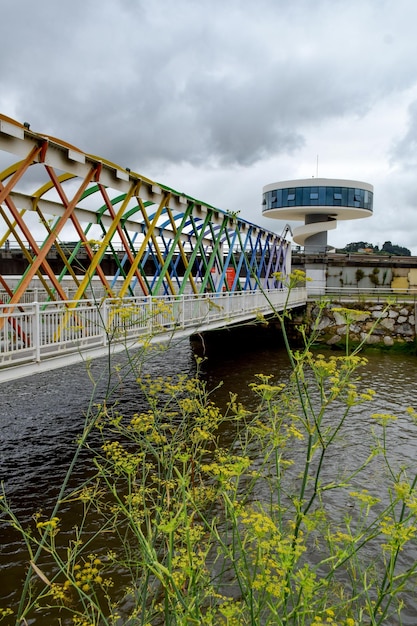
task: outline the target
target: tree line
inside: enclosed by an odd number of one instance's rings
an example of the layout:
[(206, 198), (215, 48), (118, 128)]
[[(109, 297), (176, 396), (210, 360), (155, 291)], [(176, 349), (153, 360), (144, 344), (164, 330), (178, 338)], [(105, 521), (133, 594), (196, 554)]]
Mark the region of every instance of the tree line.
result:
[(347, 244), (344, 248), (337, 250), (340, 252), (352, 253), (365, 251), (377, 254), (387, 255), (402, 256), (411, 256), (410, 250), (405, 247), (394, 244), (390, 241), (386, 241), (380, 249), (378, 245), (373, 245), (372, 243), (360, 241), (361, 242), (354, 242)]

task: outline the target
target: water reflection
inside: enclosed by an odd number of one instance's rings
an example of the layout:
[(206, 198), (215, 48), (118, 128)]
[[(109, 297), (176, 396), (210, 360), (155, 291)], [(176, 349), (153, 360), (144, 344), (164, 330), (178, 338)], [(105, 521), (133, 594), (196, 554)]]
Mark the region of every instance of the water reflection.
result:
[[(5, 384), (0, 391), (0, 426), (2, 434), (0, 445), (0, 476), (16, 512), (23, 520), (42, 508), (48, 514), (74, 451), (76, 438), (81, 432), (89, 402), (100, 402), (111, 391), (111, 402), (117, 402), (122, 413), (128, 416), (141, 409), (142, 400), (135, 378), (142, 373), (161, 376), (183, 373), (194, 375), (196, 366), (188, 341), (183, 341), (163, 352), (156, 352), (145, 363), (139, 358), (132, 364), (123, 356), (117, 357), (120, 371), (109, 371), (106, 359), (92, 362), (89, 378), (83, 364)], [(366, 459), (372, 444), (371, 436), (372, 412), (395, 413), (401, 418), (392, 424), (390, 458), (396, 467), (407, 466), (411, 472), (415, 470), (416, 449), (415, 430), (404, 409), (409, 405), (416, 405), (417, 357), (386, 353), (368, 354), (368, 365), (361, 370), (362, 385), (376, 389), (376, 399), (372, 406), (354, 408), (336, 450), (332, 452), (330, 467), (335, 477), (351, 471), (359, 461)], [(275, 382), (286, 382), (290, 373), (290, 364), (277, 335), (270, 335), (266, 343), (258, 338), (249, 345), (242, 335), (225, 338), (202, 364), (200, 374), (213, 391), (212, 399), (221, 406), (226, 406), (231, 393), (237, 393), (241, 402), (250, 410), (258, 401), (248, 386), (259, 373), (273, 374)], [(25, 572), (24, 555), (18, 536), (8, 528), (1, 526), (0, 591), (3, 602), (12, 602)], [(383, 489), (384, 470), (379, 459), (368, 468), (366, 476), (367, 485)], [(341, 496), (331, 500), (332, 515), (337, 519), (346, 512), (346, 500)], [(81, 483), (88, 469), (88, 457), (85, 456), (73, 475), (73, 484)], [(404, 558), (416, 558), (412, 548)], [(68, 527), (75, 523), (70, 517)], [(94, 387), (90, 378), (97, 382)]]

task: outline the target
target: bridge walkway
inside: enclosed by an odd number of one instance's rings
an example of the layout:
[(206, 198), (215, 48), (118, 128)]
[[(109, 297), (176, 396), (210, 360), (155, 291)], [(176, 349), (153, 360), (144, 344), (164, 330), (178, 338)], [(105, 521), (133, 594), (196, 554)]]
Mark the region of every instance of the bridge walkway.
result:
[(36, 373), (50, 370), (112, 353), (135, 349), (148, 344), (186, 337), (196, 333), (260, 320), (276, 311), (305, 305), (307, 296), (305, 288), (297, 288), (290, 291), (284, 289), (247, 291), (175, 296), (145, 296), (132, 298), (114, 299), (105, 298), (98, 302), (84, 300), (75, 302), (33, 302), (20, 305), (13, 310), (7, 305), (0, 305), (0, 382), (24, 377)]

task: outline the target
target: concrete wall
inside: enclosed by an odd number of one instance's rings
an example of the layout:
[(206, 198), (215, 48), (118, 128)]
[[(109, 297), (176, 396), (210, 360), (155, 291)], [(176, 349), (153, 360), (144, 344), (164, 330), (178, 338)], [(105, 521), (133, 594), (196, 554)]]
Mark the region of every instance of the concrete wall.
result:
[(394, 289), (417, 291), (417, 269), (404, 267), (380, 267), (377, 263), (373, 266), (369, 265), (357, 265), (359, 266), (333, 267), (327, 267), (327, 275), (326, 286), (330, 288), (351, 287), (357, 287), (361, 289), (373, 289), (379, 287), (388, 287)]
[(306, 270), (307, 275), (311, 277), (310, 289), (314, 288), (319, 293), (324, 281), (326, 289), (357, 288), (362, 291), (385, 288), (417, 293), (417, 257), (402, 257), (368, 254), (333, 254), (311, 255), (293, 253), (292, 258), (292, 267)]
[(351, 266), (328, 267), (327, 272), (327, 287), (331, 288), (352, 287), (358, 287), (362, 289), (368, 289), (372, 290), (376, 287), (391, 287), (394, 276), (392, 268), (381, 268), (377, 266), (372, 267), (361, 265), (353, 267)]

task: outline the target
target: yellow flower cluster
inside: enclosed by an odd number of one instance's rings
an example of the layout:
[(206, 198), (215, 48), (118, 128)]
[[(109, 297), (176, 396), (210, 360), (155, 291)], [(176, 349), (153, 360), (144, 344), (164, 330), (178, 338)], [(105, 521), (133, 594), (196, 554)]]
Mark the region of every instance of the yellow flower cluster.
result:
[(216, 462), (201, 465), (201, 470), (213, 476), (215, 476), (221, 479), (229, 479), (233, 477), (241, 476), (248, 468), (251, 464), (251, 461), (249, 457), (244, 457), (236, 455), (230, 455), (225, 452), (217, 451), (216, 456)]
[[(241, 507), (239, 511), (241, 522), (245, 528), (244, 539), (243, 543), (246, 553), (252, 562), (253, 572), (252, 588), (269, 594), (280, 600), (289, 592), (287, 574), (293, 567), (305, 550), (302, 533), (296, 537), (290, 532), (282, 534), (273, 519), (262, 510), (257, 510), (250, 508), (246, 510)], [(303, 575), (294, 576), (293, 580), (303, 592), (305, 596), (314, 585), (315, 575), (311, 570), (308, 577), (306, 571)]]
[(201, 547), (205, 545), (202, 541), (205, 531), (203, 527), (198, 525), (187, 527), (180, 527), (175, 533), (175, 552), (172, 559), (173, 580), (178, 588), (183, 588), (193, 579), (203, 576), (207, 573), (206, 562), (206, 553)]
[(130, 474), (134, 473), (142, 462), (144, 457), (144, 452), (139, 452), (134, 454), (129, 452), (117, 441), (109, 441), (102, 445), (102, 448), (108, 460), (112, 462), (115, 472), (120, 473)]
[(88, 619), (83, 616), (79, 616), (75, 615), (74, 617), (73, 615), (73, 622), (74, 626), (96, 626), (96, 624), (92, 622)]
[[(53, 583), (50, 585), (49, 594), (57, 601), (64, 605), (72, 602), (69, 592), (73, 586), (77, 587), (85, 593), (89, 593), (95, 585), (102, 587), (109, 587), (113, 585), (111, 579), (103, 579), (101, 572), (103, 565), (102, 561), (94, 554), (90, 554), (87, 559), (82, 564), (78, 563), (74, 564), (73, 569), (74, 580), (67, 579), (63, 584)], [(78, 621), (74, 621), (75, 624), (90, 624), (85, 617), (78, 616)]]
[(263, 400), (270, 401), (274, 399), (282, 393), (286, 386), (285, 384), (281, 384), (273, 385), (267, 382), (267, 381), (271, 376), (257, 375), (264, 382), (258, 383), (250, 383), (250, 387), (253, 389), (256, 394), (260, 396)]
[(102, 561), (94, 554), (90, 554), (87, 560), (82, 564), (75, 564), (73, 570), (74, 568), (75, 585), (83, 590), (83, 591), (88, 592), (94, 584), (101, 585), (105, 582), (101, 574), (101, 570), (103, 566)]
[(412, 540), (417, 534), (417, 526), (411, 523), (407, 524), (403, 522), (398, 522), (388, 516), (382, 520), (380, 527), (381, 533), (386, 537), (387, 541), (383, 546), (385, 550), (394, 552), (398, 550), (402, 550), (404, 548), (405, 544)]
[(292, 437), (300, 440), (304, 439), (304, 435), (295, 425), (291, 423), (290, 425), (286, 424), (285, 427), (286, 432), (288, 437)]
[(404, 502), (414, 516), (417, 516), (417, 495), (416, 490), (412, 488), (410, 484), (406, 482), (399, 482), (394, 485), (394, 490), (398, 499)]
[(367, 365), (367, 359), (357, 355), (333, 356), (326, 358), (321, 354), (314, 356), (310, 353), (296, 355), (300, 363), (297, 372), (297, 376), (301, 379), (305, 380), (302, 368), (305, 361), (307, 361), (314, 375), (316, 382), (319, 386), (322, 397), (322, 401), (327, 404), (335, 400), (336, 398), (344, 401), (348, 407), (360, 404), (367, 401), (372, 401), (375, 394), (374, 390), (368, 388), (362, 392), (358, 391), (356, 381), (352, 382), (352, 375), (357, 368)]
[(385, 413), (375, 413), (371, 415), (371, 417), (382, 426), (386, 427), (388, 424), (398, 419), (397, 416), (391, 414)]
[(43, 530), (47, 530), (49, 531), (51, 535), (56, 535), (59, 531), (59, 523), (60, 521), (58, 517), (54, 517), (49, 520), (43, 522), (39, 520), (36, 524), (36, 528), (42, 531)]
[(150, 488), (147, 489), (143, 487), (139, 486), (134, 489), (132, 493), (125, 495), (125, 502), (132, 520), (137, 524), (141, 524), (145, 518), (146, 496), (147, 491), (150, 491)]
[(59, 601), (64, 604), (70, 603), (70, 598), (68, 594), (69, 590), (73, 584), (67, 579), (63, 585), (56, 583), (52, 583), (50, 589), (50, 594), (55, 600)]
[(353, 491), (349, 493), (349, 495), (359, 501), (361, 505), (361, 507), (366, 509), (366, 515), (368, 515), (371, 507), (376, 505), (381, 501), (380, 498), (371, 495), (367, 489), (364, 489), (360, 491)]
[(280, 533), (279, 533), (274, 522), (267, 514), (262, 511), (253, 511), (248, 512), (244, 510), (241, 510), (241, 519), (242, 523), (246, 525), (250, 525), (251, 530), (256, 537), (260, 538), (264, 536), (269, 533), (278, 533), (280, 538)]
[[(310, 353), (309, 360), (314, 371), (322, 378), (326, 378), (330, 376), (338, 376), (339, 378), (352, 372), (361, 366), (365, 366), (368, 362), (366, 358), (358, 355), (332, 356), (326, 359), (322, 354), (319, 354), (314, 357)], [(301, 355), (301, 359), (303, 359), (305, 355)]]
[(358, 623), (353, 619), (348, 617), (342, 621), (335, 621), (335, 612), (331, 609), (325, 609), (324, 615), (320, 616), (316, 615), (312, 624), (312, 626), (358, 626)]
[(135, 414), (131, 420), (128, 429), (133, 431), (138, 434), (146, 436), (147, 441), (157, 444), (165, 444), (167, 441), (165, 434), (161, 433), (155, 425), (155, 416), (152, 410), (147, 412), (148, 413)]
[(242, 626), (240, 625), (245, 622), (241, 619), (244, 614), (244, 605), (240, 602), (236, 600), (232, 599), (226, 599), (219, 607), (220, 614), (225, 617), (227, 626)]
[(311, 278), (306, 276), (306, 273), (302, 270), (296, 269), (287, 275), (282, 272), (277, 272), (273, 273), (273, 277), (278, 281), (283, 283), (284, 286), (290, 289), (297, 287), (299, 285), (312, 280)]
[(331, 532), (329, 528), (328, 530), (328, 534), (327, 534), (329, 542), (332, 544), (344, 544), (342, 545), (350, 544), (352, 541), (352, 536), (349, 534), (344, 532), (339, 529), (334, 532)]
[(161, 300), (152, 302), (152, 324), (154, 329), (158, 330), (162, 330), (164, 326), (172, 324), (175, 320), (174, 310), (172, 305)]
[(369, 315), (368, 311), (354, 309), (343, 307), (332, 307), (332, 311), (338, 313), (346, 318), (346, 322), (349, 323), (361, 317)]
[(107, 332), (113, 336), (117, 336), (121, 333), (125, 333), (128, 328), (139, 325), (145, 326), (146, 322), (145, 315), (146, 317), (145, 309), (141, 306), (136, 305), (133, 303), (127, 304), (120, 299), (112, 301), (112, 306), (107, 325)]
[(135, 430), (136, 432), (145, 433), (154, 428), (155, 417), (152, 411), (148, 411), (147, 413), (135, 414), (134, 415), (130, 422), (129, 429)]
[(406, 410), (406, 411), (412, 418), (415, 423), (417, 423), (417, 411), (412, 407), (408, 407)]

